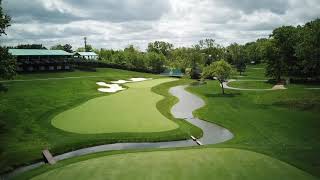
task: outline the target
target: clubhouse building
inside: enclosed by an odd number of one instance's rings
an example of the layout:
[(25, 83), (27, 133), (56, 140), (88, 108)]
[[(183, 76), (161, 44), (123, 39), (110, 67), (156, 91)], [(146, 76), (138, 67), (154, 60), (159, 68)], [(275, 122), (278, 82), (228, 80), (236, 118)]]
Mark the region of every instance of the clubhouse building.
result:
[(93, 52), (85, 52), (69, 53), (65, 51), (61, 50), (55, 50), (35, 49), (9, 49), (9, 53), (16, 57), (17, 61), (17, 71), (21, 72), (26, 71), (26, 72), (41, 71), (51, 71), (68, 70), (72, 70), (74, 65), (73, 64), (74, 60), (82, 60), (80, 59), (89, 60), (97, 60), (98, 55)]

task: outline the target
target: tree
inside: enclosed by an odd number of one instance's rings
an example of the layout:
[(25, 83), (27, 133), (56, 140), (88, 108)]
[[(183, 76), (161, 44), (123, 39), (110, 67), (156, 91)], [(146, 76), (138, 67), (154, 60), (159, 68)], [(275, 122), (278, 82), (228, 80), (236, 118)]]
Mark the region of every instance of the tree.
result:
[(162, 73), (164, 70), (165, 56), (163, 54), (159, 54), (154, 52), (148, 52), (146, 56), (147, 56), (147, 66), (150, 67), (151, 71), (151, 72), (156, 73)]
[(315, 19), (317, 20), (306, 23), (306, 25), (302, 27), (298, 27), (299, 34), (298, 35), (299, 39), (296, 47), (295, 48), (295, 53), (298, 59), (298, 62), (300, 67), (298, 71), (301, 72), (304, 77), (319, 77), (320, 75), (320, 23), (320, 19)]
[(78, 48), (77, 51), (78, 52), (89, 52), (93, 51), (93, 47), (90, 45), (86, 45), (86, 48), (82, 47)]
[(236, 68), (239, 73), (240, 77), (244, 71), (245, 73), (246, 67), (246, 65), (245, 60), (241, 59), (243, 60), (238, 60), (236, 64)]
[(169, 57), (170, 53), (171, 52), (173, 48), (173, 44), (171, 44), (167, 42), (159, 41), (154, 41), (156, 42), (152, 42), (148, 44), (147, 52), (154, 52), (160, 54), (161, 52), (164, 56)]
[(223, 83), (231, 76), (232, 72), (232, 68), (230, 64), (223, 60), (221, 60), (213, 63), (209, 66), (205, 67), (203, 71), (202, 76), (203, 79), (210, 78), (216, 78), (220, 83), (222, 91), (222, 94), (225, 94), (224, 89)]
[(281, 58), (280, 51), (276, 44), (274, 40), (270, 40), (266, 47), (265, 52), (266, 50), (265, 55), (267, 60), (266, 63), (267, 63), (266, 70), (266, 74), (267, 76), (275, 78), (278, 82), (280, 81), (282, 76), (286, 73), (286, 65), (284, 59)]
[[(8, 48), (4, 47), (0, 47), (0, 78), (7, 79), (12, 79), (16, 72), (16, 61), (13, 57), (8, 51)], [(6, 14), (4, 14), (1, 5), (2, 1), (0, 0), (0, 36), (4, 34), (6, 36), (5, 29), (10, 26), (11, 17)]]
[(194, 46), (195, 49), (199, 49), (201, 53), (205, 54), (207, 56), (205, 64), (209, 65), (213, 62), (218, 60), (223, 57), (224, 51), (223, 46), (222, 48), (219, 44), (215, 43), (215, 40), (213, 39), (206, 39), (204, 40), (200, 40), (198, 44)]
[(21, 49), (48, 49), (41, 44), (21, 44), (17, 46), (14, 48)]
[(59, 44), (54, 46), (53, 46), (49, 49), (56, 50), (63, 50), (70, 53), (73, 53), (72, 46), (69, 44), (67, 44), (63, 45)]
[(12, 24), (10, 24), (11, 20), (11, 17), (9, 15), (5, 14), (4, 13), (2, 7), (2, 0), (0, 0), (0, 37), (3, 33), (4, 34), (6, 35), (5, 30), (7, 28)]
[(295, 27), (291, 26), (283, 26), (279, 28), (277, 28), (272, 32), (271, 37), (273, 40), (275, 46), (277, 47), (280, 58), (278, 59), (280, 62), (276, 64), (282, 65), (281, 69), (285, 71), (284, 75), (294, 76), (297, 75), (297, 70), (299, 69), (298, 65), (298, 61), (296, 56), (295, 53), (295, 48), (297, 44), (297, 30)]
[(7, 79), (11, 79), (15, 76), (16, 72), (16, 61), (14, 57), (9, 53), (7, 48), (5, 47), (0, 47), (0, 78)]

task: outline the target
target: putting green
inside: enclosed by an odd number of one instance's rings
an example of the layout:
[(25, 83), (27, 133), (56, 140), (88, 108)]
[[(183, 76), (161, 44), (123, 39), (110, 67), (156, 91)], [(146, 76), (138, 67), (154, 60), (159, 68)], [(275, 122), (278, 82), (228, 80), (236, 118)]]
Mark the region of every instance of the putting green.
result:
[(258, 180), (281, 180), (285, 179), (296, 180), (313, 180), (315, 178), (305, 172), (283, 162), (264, 155), (253, 152), (236, 149), (208, 148), (206, 149), (195, 149), (171, 151), (162, 151), (152, 152), (134, 153), (106, 156), (87, 160), (64, 166), (60, 168), (49, 171), (33, 178), (33, 180), (53, 180), (76, 179), (80, 180), (85, 179), (134, 180), (134, 179), (175, 180), (179, 179), (188, 180), (202, 180), (215, 179), (224, 180), (237, 179), (242, 180), (247, 179)]
[(126, 132), (159, 132), (171, 130), (178, 128), (177, 124), (163, 116), (156, 108), (156, 103), (164, 97), (152, 92), (151, 88), (157, 85), (176, 80), (171, 78), (167, 78), (165, 79), (158, 79), (141, 82), (125, 84), (130, 88), (128, 89), (113, 95), (101, 97), (90, 100), (85, 103), (74, 108), (63, 112), (54, 117), (52, 121), (53, 126), (66, 131), (70, 132), (86, 134), (109, 133)]

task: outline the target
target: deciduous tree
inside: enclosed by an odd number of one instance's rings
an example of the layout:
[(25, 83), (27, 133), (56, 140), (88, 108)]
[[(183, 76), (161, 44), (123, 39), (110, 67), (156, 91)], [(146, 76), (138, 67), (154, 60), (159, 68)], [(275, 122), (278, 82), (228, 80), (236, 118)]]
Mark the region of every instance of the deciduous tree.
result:
[(232, 68), (230, 64), (223, 60), (221, 60), (213, 63), (209, 66), (205, 67), (202, 73), (202, 78), (206, 79), (207, 78), (215, 78), (219, 81), (221, 86), (222, 94), (225, 94), (224, 90), (224, 86), (223, 83), (231, 76), (232, 72)]

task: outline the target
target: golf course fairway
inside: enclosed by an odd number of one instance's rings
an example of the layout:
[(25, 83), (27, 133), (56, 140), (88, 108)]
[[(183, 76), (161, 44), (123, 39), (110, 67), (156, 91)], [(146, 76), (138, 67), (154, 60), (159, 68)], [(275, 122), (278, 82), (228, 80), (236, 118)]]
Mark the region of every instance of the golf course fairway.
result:
[(104, 156), (74, 163), (60, 167), (34, 177), (33, 180), (59, 180), (76, 179), (80, 180), (85, 179), (133, 180), (135, 179), (174, 180), (178, 179), (191, 180), (198, 179), (196, 180), (218, 179), (222, 180), (227, 179), (234, 179), (271, 180), (269, 179), (278, 180), (288, 179), (293, 180), (313, 180), (315, 178), (301, 170), (276, 159), (257, 153), (244, 150), (223, 148), (206, 148), (202, 149), (196, 149), (169, 151), (161, 151), (137, 153), (133, 153)]
[(76, 107), (59, 114), (52, 119), (52, 125), (65, 131), (83, 134), (113, 133), (130, 132), (135, 132), (139, 133), (148, 132), (159, 132), (172, 130), (180, 127), (175, 123), (168, 119), (159, 112), (156, 107), (156, 103), (163, 98), (161, 95), (156, 94), (151, 91), (151, 88), (160, 84), (176, 80), (172, 78), (166, 78), (164, 79), (158, 79), (126, 84), (129, 88), (121, 92), (107, 96), (92, 99)]

